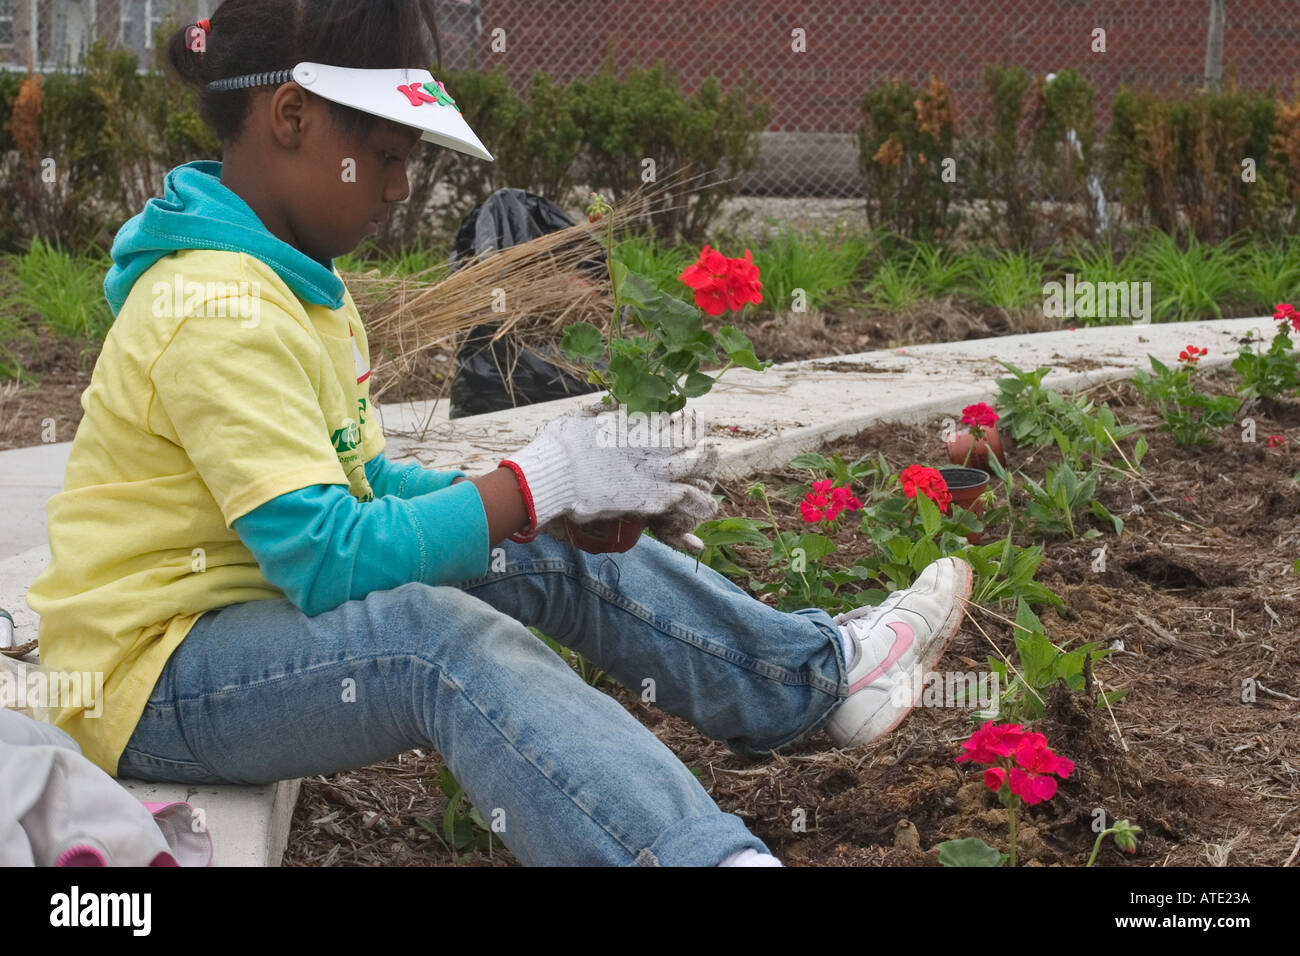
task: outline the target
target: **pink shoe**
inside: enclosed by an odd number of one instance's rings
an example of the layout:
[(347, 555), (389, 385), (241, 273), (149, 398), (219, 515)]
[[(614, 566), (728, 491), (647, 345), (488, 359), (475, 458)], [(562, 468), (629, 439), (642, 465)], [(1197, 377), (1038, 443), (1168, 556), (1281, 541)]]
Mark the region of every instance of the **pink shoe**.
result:
[(832, 741), (840, 748), (857, 747), (874, 741), (895, 729), (916, 705), (925, 673), (933, 668), (960, 627), (973, 582), (973, 570), (965, 560), (948, 556), (929, 565), (910, 588), (892, 592), (880, 606), (859, 608), (833, 618), (836, 625), (853, 640), (852, 657), (846, 668), (850, 694), (833, 714), (827, 728)]

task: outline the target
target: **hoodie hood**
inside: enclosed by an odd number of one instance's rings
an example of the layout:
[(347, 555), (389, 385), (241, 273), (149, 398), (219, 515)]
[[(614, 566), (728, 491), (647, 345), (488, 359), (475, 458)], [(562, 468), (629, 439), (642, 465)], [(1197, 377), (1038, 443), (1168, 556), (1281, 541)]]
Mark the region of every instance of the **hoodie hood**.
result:
[(163, 197), (150, 199), (142, 212), (130, 219), (116, 235), (111, 252), (113, 263), (105, 281), (105, 294), (116, 318), (136, 281), (162, 257), (186, 249), (226, 250), (245, 253), (259, 259), (275, 271), (300, 299), (335, 310), (343, 306), (345, 285), (335, 273), (332, 265), (314, 259), (271, 234), (250, 207), (239, 196), (221, 183), (222, 162), (197, 161), (174, 168), (165, 177)]

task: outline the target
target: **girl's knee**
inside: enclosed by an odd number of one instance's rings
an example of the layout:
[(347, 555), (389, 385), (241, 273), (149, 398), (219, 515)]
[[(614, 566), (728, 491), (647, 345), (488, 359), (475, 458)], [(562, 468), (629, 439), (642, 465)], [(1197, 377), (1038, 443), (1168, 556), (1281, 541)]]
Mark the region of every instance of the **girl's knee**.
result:
[(466, 664), (481, 665), (499, 664), (505, 659), (535, 653), (538, 648), (551, 653), (523, 624), (464, 591), (454, 587), (429, 585), (417, 582), (393, 589), (389, 607), (384, 608), (396, 637), (396, 646), (390, 646), (392, 650), (404, 651), (442, 669)]

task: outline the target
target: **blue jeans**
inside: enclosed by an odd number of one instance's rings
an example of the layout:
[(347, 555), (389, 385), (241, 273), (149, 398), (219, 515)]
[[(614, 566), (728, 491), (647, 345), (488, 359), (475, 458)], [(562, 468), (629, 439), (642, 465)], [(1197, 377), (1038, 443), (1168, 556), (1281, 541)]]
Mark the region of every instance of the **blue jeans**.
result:
[(204, 613), (170, 658), (118, 765), (118, 776), (157, 781), (254, 784), (360, 768), (416, 748), (436, 749), (486, 820), (503, 822), (502, 841), (524, 865), (714, 865), (745, 847), (769, 852), (736, 815), (722, 812), (687, 766), (613, 698), (587, 684), (525, 625), (580, 653), (624, 685), (744, 756), (757, 757), (786, 748), (822, 727), (848, 692), (836, 628), (824, 610), (780, 612), (756, 600), (716, 571), (646, 535), (627, 554), (591, 555), (546, 534), (525, 545), (503, 540), (495, 572), (448, 587), (410, 582), (309, 618), (286, 599), (250, 601)]

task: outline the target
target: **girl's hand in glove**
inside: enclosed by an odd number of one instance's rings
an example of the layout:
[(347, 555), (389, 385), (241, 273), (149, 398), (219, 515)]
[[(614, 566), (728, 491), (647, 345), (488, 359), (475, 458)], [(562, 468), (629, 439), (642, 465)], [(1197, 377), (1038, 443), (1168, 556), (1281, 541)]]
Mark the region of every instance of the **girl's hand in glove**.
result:
[[(715, 446), (698, 444), (698, 435), (703, 432), (702, 419), (691, 409), (668, 415), (654, 415), (631, 435), (619, 433), (620, 420), (616, 410), (594, 413), (588, 410), (549, 421), (530, 444), (500, 463), (515, 470), (531, 519), (528, 531), (512, 535), (515, 540), (530, 541), (541, 527), (566, 516), (578, 524), (616, 517), (633, 515), (646, 518), (651, 530), (668, 543), (691, 544), (694, 516), (704, 520), (716, 513), (716, 503), (703, 485), (711, 486), (719, 455)], [(637, 439), (637, 445), (629, 445), (629, 436)]]
[(703, 541), (693, 534), (694, 529), (700, 524), (717, 516), (718, 504), (711, 494), (714, 483), (713, 479), (697, 478), (688, 482), (700, 492), (685, 497), (673, 510), (651, 518), (646, 524), (657, 539), (677, 549), (698, 554), (704, 547)]

